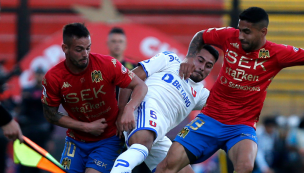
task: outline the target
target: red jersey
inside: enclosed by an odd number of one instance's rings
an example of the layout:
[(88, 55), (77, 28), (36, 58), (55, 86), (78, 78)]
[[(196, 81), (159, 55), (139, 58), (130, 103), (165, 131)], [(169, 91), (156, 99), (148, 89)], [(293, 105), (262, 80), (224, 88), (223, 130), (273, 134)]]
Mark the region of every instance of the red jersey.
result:
[(118, 109), (117, 102), (115, 98), (115, 87), (116, 85), (123, 88), (127, 87), (132, 80), (134, 74), (126, 68), (118, 61), (116, 59), (109, 56), (91, 53), (89, 56), (89, 63), (87, 68), (81, 74), (73, 74), (67, 67), (64, 61), (50, 69), (46, 74), (42, 83), (44, 88), (43, 94), (41, 98), (43, 103), (49, 106), (58, 107), (61, 103), (70, 117), (76, 120), (84, 122), (91, 122), (101, 118), (105, 118), (108, 125), (104, 132), (100, 136), (96, 136), (80, 131), (69, 129), (67, 131), (67, 136), (80, 141), (96, 141), (111, 137), (116, 134), (116, 127), (115, 122), (117, 118)]
[(225, 28), (211, 28), (205, 31), (203, 34), (204, 43), (214, 45), (220, 48), (224, 51), (224, 58), (223, 65), (216, 81), (211, 91), (205, 107), (203, 108), (201, 112), (217, 120), (222, 123), (230, 125), (242, 124), (254, 127), (259, 119), (259, 117), (266, 95), (266, 90), (274, 77), (280, 70), (286, 67), (304, 64), (304, 50), (294, 47), (286, 45), (281, 45), (267, 41), (263, 47), (255, 51), (247, 53), (242, 49), (240, 41), (238, 38), (239, 34), (239, 30), (232, 28)]

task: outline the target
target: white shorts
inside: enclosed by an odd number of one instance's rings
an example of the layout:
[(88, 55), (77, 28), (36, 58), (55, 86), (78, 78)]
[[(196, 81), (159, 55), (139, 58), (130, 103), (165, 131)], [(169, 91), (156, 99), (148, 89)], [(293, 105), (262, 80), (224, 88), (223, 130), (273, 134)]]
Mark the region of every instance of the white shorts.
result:
[(166, 156), (169, 149), (172, 144), (171, 140), (165, 136), (170, 128), (169, 120), (165, 117), (163, 112), (158, 105), (160, 103), (153, 99), (149, 98), (144, 100), (140, 105), (134, 112), (135, 119), (135, 123), (136, 127), (130, 132), (124, 132), (125, 137), (127, 146), (129, 147), (128, 142), (130, 138), (136, 131), (143, 130), (148, 130), (152, 131), (156, 134), (156, 138), (148, 155), (145, 162), (152, 172), (156, 167)]

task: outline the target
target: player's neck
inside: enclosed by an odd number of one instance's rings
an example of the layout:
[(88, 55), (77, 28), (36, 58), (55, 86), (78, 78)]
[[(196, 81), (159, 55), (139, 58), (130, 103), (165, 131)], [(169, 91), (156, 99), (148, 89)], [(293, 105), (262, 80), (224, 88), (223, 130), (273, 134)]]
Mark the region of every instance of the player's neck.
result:
[(255, 51), (261, 49), (266, 43), (266, 39), (265, 37), (257, 47), (255, 50)]
[(70, 72), (72, 72), (74, 74), (78, 74), (83, 72), (87, 69), (90, 62), (91, 61), (89, 61), (87, 66), (85, 68), (81, 68), (77, 67), (67, 60), (65, 62), (66, 66)]

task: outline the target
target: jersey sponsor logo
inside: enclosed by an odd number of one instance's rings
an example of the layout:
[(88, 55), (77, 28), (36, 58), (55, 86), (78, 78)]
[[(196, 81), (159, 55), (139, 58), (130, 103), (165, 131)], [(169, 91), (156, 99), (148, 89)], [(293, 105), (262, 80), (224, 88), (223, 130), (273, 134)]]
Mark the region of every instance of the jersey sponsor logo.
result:
[(231, 43), (229, 44), (238, 49), (239, 49), (239, 44), (237, 43)]
[(226, 67), (226, 74), (230, 75), (234, 80), (241, 81), (245, 80), (250, 81), (259, 81), (259, 76), (251, 74), (246, 73), (246, 71), (241, 69), (238, 69), (234, 70), (228, 67)]
[(247, 91), (260, 91), (260, 87), (258, 86), (253, 87), (251, 86), (245, 85), (245, 86), (233, 83), (234, 82), (229, 82), (228, 88), (229, 87), (242, 90)]
[(220, 80), (221, 84), (226, 84), (228, 82), (227, 78), (226, 78), (223, 76), (221, 76)]
[[(66, 94), (66, 99), (67, 103), (78, 103), (80, 100), (81, 98), (81, 101), (89, 100), (93, 100), (95, 96), (96, 99), (100, 98), (100, 94), (104, 95), (107, 93), (101, 89), (105, 86), (103, 85), (102, 84), (96, 92), (95, 86), (92, 90), (91, 88), (81, 90), (80, 92), (80, 96), (79, 97), (78, 93), (70, 93)], [(93, 97), (92, 94), (92, 92), (93, 93)], [(93, 89), (93, 92), (92, 91)]]
[(121, 69), (122, 74), (123, 74), (127, 73), (128, 69), (127, 71), (127, 67), (126, 69), (122, 64)]
[(112, 59), (111, 61), (116, 68), (117, 59), (116, 61), (116, 59)]
[(72, 87), (68, 82), (64, 82), (61, 89), (65, 88)]
[[(71, 108), (72, 112), (78, 112), (85, 113), (92, 112), (92, 110), (98, 109), (105, 105), (105, 102), (103, 101), (100, 102), (95, 104), (94, 103), (90, 103), (88, 102), (81, 105), (81, 107), (73, 107)], [(92, 118), (91, 116), (90, 118)]]
[(230, 81), (229, 80), (229, 84), (228, 81), (228, 79), (223, 76), (220, 77), (220, 82), (222, 85), (226, 85), (228, 83), (228, 87), (242, 90), (247, 91), (260, 91), (260, 87), (258, 86), (252, 87), (252, 86), (236, 84)]
[(102, 75), (100, 70), (96, 71), (98, 70), (94, 70), (93, 72), (92, 70), (91, 76), (93, 84), (94, 82), (97, 83), (101, 81), (103, 81)]
[(103, 162), (96, 159), (94, 159), (94, 163), (98, 166), (107, 168), (105, 167), (108, 165)]
[(266, 69), (264, 65), (263, 64), (268, 61), (267, 60), (263, 60), (257, 59), (253, 60), (253, 59), (242, 56), (239, 58), (237, 53), (233, 51), (229, 50), (227, 50), (225, 54), (225, 59), (228, 63), (232, 64), (236, 64), (236, 62), (238, 66), (246, 69), (250, 69), (257, 70), (257, 68), (262, 68), (264, 72)]
[(263, 48), (259, 50), (259, 53), (258, 58), (270, 58), (270, 55), (269, 50), (265, 50), (265, 48)]
[(191, 85), (191, 90), (193, 97), (196, 97), (197, 93), (193, 88)]
[(187, 107), (189, 107), (191, 104), (190, 97), (188, 97), (187, 93), (180, 83), (179, 82), (178, 80), (174, 80), (174, 78), (172, 74), (166, 73), (162, 78), (162, 80), (166, 82), (167, 83), (171, 83), (180, 93), (183, 99), (186, 106)]
[(188, 127), (184, 127), (177, 135), (183, 138), (185, 138), (186, 137), (190, 130), (189, 131)]
[(169, 58), (169, 62), (171, 62), (175, 60), (180, 63), (181, 63), (178, 57), (177, 56), (169, 55), (168, 55), (170, 59)]
[(67, 157), (62, 160), (62, 165), (64, 169), (70, 169), (71, 161), (71, 159), (70, 159)]

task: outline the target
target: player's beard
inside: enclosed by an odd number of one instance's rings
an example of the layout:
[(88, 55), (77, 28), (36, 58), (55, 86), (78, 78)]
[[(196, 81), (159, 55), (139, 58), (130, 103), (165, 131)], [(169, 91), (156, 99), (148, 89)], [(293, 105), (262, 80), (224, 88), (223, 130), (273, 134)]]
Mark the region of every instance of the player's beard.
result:
[(194, 75), (192, 74), (190, 75), (190, 79), (196, 83), (201, 82), (204, 78), (202, 73), (201, 72), (193, 71), (199, 74)]
[[(71, 58), (69, 58), (72, 64), (79, 69), (85, 69), (87, 66), (89, 62), (89, 59), (87, 58), (82, 58), (81, 60), (77, 61), (73, 58), (69, 57)], [(78, 63), (82, 60), (84, 60), (87, 59), (87, 63), (83, 64)]]

